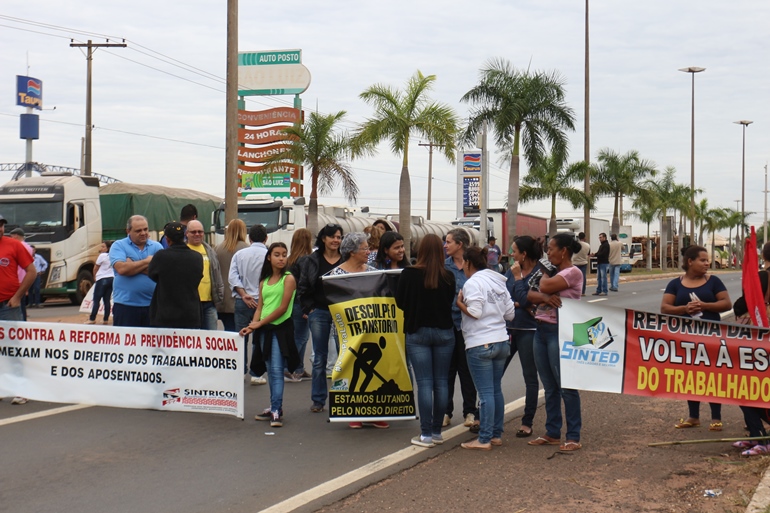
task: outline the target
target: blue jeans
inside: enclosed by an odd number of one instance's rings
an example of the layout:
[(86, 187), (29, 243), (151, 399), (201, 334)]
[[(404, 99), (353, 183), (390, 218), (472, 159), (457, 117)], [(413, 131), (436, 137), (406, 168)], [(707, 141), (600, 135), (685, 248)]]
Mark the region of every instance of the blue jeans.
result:
[(477, 403), (477, 392), (475, 388), (473, 379), (468, 368), (463, 331), (454, 328), (455, 345), (454, 352), (448, 374), (448, 399), (446, 413), (450, 418), (453, 416), (453, 401), (456, 379), (459, 375), (461, 394), (463, 401), (462, 416), (463, 418), (471, 412), (478, 420), (479, 414)]
[(537, 370), (534, 355), (534, 344), (535, 330), (508, 329), (511, 343), (510, 355), (507, 359), (505, 364), (506, 368), (518, 351), (525, 387), (525, 401), (524, 414), (521, 421), (522, 425), (532, 428), (534, 417), (536, 412), (538, 401), (539, 384)]
[(479, 398), (480, 429), (478, 440), (482, 443), (489, 443), (492, 438), (501, 438), (503, 431), (505, 405), (501, 385), (506, 360), (509, 354), (510, 347), (507, 341), (503, 341), (472, 347), (466, 350), (467, 361)]
[(609, 265), (610, 288), (617, 291), (619, 286), (620, 264), (616, 265)]
[[(236, 297), (234, 311), (235, 331), (239, 331), (248, 325), (252, 320), (256, 309), (252, 309), (247, 306), (240, 297)], [(257, 376), (249, 369), (249, 340), (251, 337), (252, 345), (256, 344), (254, 335), (251, 334), (244, 337), (245, 348), (244, 355), (244, 370), (252, 376)]]
[(300, 360), (299, 366), (292, 372), (299, 373), (303, 373), (305, 370), (304, 366), (306, 349), (310, 331), (308, 320), (304, 318), (299, 300), (295, 300), (292, 311), (292, 319), (294, 327), (294, 337)]
[(326, 368), (328, 356), (329, 338), (333, 330), (332, 318), (328, 309), (315, 308), (308, 316), (308, 322), (311, 335), (314, 353), (314, 357), (312, 369), (311, 396), (312, 402), (317, 405), (325, 405), (328, 393), (326, 373)]
[(407, 333), (406, 338), (407, 355), (413, 369), (417, 388), (421, 435), (425, 437), (430, 437), (434, 434), (440, 434), (448, 400), (448, 382), (449, 368), (454, 350), (454, 334), (452, 328), (446, 329), (424, 327), (411, 334)]
[(0, 307), (0, 320), (5, 321), (23, 321), (23, 319), (20, 306), (12, 308), (7, 305)]
[(608, 270), (609, 264), (598, 264), (597, 271), (597, 286), (596, 293), (608, 293), (607, 279), (608, 281)]
[(99, 310), (100, 301), (104, 301), (104, 314), (103, 318), (105, 323), (109, 320), (111, 309), (111, 299), (114, 277), (109, 277), (107, 278), (102, 278), (96, 282), (94, 289), (92, 310), (90, 316), (90, 321), (95, 321)]
[(282, 406), (284, 386), (284, 377), (283, 373), (286, 362), (281, 353), (277, 337), (273, 334), (268, 342), (265, 336), (262, 336), (262, 347), (264, 352), (266, 343), (271, 343), (270, 354), (270, 359), (267, 363), (267, 371), (270, 394), (270, 411), (282, 413)]
[(545, 391), (546, 433), (549, 437), (561, 439), (562, 420), (561, 403), (563, 399), (567, 427), (566, 440), (579, 442), (582, 423), (580, 400), (578, 390), (561, 388), (560, 375), (560, 356), (558, 330), (558, 324), (539, 323), (534, 340), (534, 354), (539, 375)]
[(583, 276), (582, 293), (584, 296), (586, 290), (587, 272), (588, 264), (583, 264), (585, 265), (578, 265), (576, 266), (581, 272)]
[(35, 280), (29, 290), (28, 295), (28, 303), (30, 306), (41, 305), (41, 297), (40, 293), (41, 289), (41, 276), (37, 275)]
[(134, 327), (150, 327), (150, 323), (149, 306), (143, 307), (126, 305), (118, 303), (115, 303), (112, 309), (113, 317), (113, 326)]
[(201, 320), (201, 329), (215, 331), (218, 329), (218, 318), (215, 305), (213, 301), (200, 302)]

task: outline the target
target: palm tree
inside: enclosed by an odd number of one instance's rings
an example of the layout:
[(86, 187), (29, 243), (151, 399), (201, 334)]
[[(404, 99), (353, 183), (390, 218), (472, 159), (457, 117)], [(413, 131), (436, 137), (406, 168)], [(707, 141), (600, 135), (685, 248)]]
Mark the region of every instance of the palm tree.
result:
[(668, 216), (669, 209), (673, 208), (677, 208), (678, 201), (689, 194), (689, 186), (675, 183), (676, 168), (669, 166), (665, 170), (661, 179), (657, 180), (652, 180), (648, 179), (645, 183), (643, 195), (651, 195), (656, 198), (656, 202), (662, 223), (660, 240), (661, 254), (661, 269), (665, 271), (667, 267), (668, 252), (668, 233), (666, 220)]
[(582, 189), (575, 188), (574, 185), (584, 179), (588, 165), (584, 160), (565, 167), (567, 157), (560, 153), (554, 153), (537, 161), (522, 180), (523, 184), (520, 188), (520, 204), (535, 200), (551, 200), (551, 216), (549, 224), (549, 236), (553, 237), (557, 232), (556, 217), (556, 199), (562, 199), (568, 201), (575, 210), (587, 205), (592, 209), (593, 205), (591, 198), (587, 197)]
[(435, 75), (424, 76), (419, 70), (407, 81), (404, 91), (379, 84), (373, 85), (360, 94), (360, 98), (374, 107), (374, 115), (360, 126), (354, 138), (353, 147), (356, 155), (374, 152), (374, 147), (383, 140), (389, 140), (392, 152), (403, 157), (399, 186), (399, 232), (404, 238), (407, 257), (411, 255), (411, 187), (408, 163), (408, 154), (410, 138), (413, 134), (422, 136), (440, 148), (445, 157), (451, 162), (455, 162), (456, 143), (459, 121), (453, 109), (448, 105), (432, 101), (427, 95), (436, 79)]
[(460, 100), (472, 104), (471, 116), (464, 138), (466, 142), (473, 141), (487, 123), (491, 126), (498, 148), (509, 150), (511, 156), (509, 173), (507, 222), (508, 228), (508, 240), (514, 240), (517, 230), (520, 176), (520, 155), (522, 151), (530, 168), (543, 156), (548, 145), (553, 152), (566, 153), (568, 143), (566, 130), (574, 131), (575, 113), (566, 103), (563, 79), (555, 72), (533, 72), (518, 70), (505, 59), (492, 59), (480, 70), (480, 82), (464, 95)]
[(308, 213), (308, 227), (314, 235), (318, 230), (318, 194), (329, 194), (339, 182), (345, 197), (353, 203), (360, 192), (352, 170), (344, 160), (350, 156), (350, 137), (345, 133), (339, 131), (339, 126), (346, 114), (345, 110), (327, 115), (311, 112), (304, 126), (294, 125), (283, 130), (290, 138), (287, 148), (269, 159), (261, 172), (275, 172), (282, 165), (288, 162), (304, 165), (310, 172), (310, 199)]
[(711, 233), (711, 268), (714, 269), (716, 267), (715, 252), (716, 251), (715, 240), (716, 231), (724, 228), (729, 227), (730, 216), (729, 209), (715, 208), (707, 211), (703, 223), (707, 231)]
[(657, 172), (653, 163), (649, 161), (641, 159), (637, 151), (632, 150), (622, 155), (608, 148), (599, 151), (597, 158), (598, 164), (595, 168), (594, 180), (592, 186), (592, 191), (596, 196), (606, 194), (614, 197), (614, 206), (611, 233), (618, 234), (622, 221), (622, 212), (620, 208), (620, 197), (625, 196), (634, 198), (641, 193), (642, 184), (648, 179), (655, 176)]
[(638, 210), (629, 212), (630, 215), (638, 219), (642, 222), (646, 224), (647, 228), (647, 268), (648, 272), (652, 270), (652, 251), (650, 233), (650, 226), (653, 221), (659, 217), (659, 208), (655, 202), (655, 198), (643, 195), (634, 201), (633, 206)]

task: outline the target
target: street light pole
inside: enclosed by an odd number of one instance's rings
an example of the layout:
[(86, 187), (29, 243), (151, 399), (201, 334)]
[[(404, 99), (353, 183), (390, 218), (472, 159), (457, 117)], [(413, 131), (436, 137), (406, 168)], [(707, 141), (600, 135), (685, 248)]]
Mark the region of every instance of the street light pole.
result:
[(694, 142), (695, 138), (694, 121), (695, 106), (694, 99), (694, 80), (695, 74), (703, 71), (707, 68), (697, 67), (680, 68), (678, 71), (690, 73), (692, 78), (691, 93), (691, 180), (690, 223), (690, 233), (691, 237), (690, 244), (695, 244), (695, 226), (694, 222), (695, 212), (695, 201), (694, 197), (695, 191), (695, 176), (694, 153)]
[[(739, 124), (743, 126), (742, 131), (742, 185), (741, 208), (741, 245), (744, 245), (745, 235), (745, 135), (747, 126), (753, 123), (753, 121), (747, 120), (734, 121), (735, 124)], [(745, 255), (741, 251), (741, 268), (743, 264), (743, 259)]]
[(763, 235), (763, 244), (766, 244), (768, 242), (767, 237), (767, 219), (768, 209), (767, 204), (768, 182), (768, 178), (767, 171), (768, 167), (767, 164), (764, 166), (765, 172), (765, 177), (764, 198), (764, 217), (763, 230), (764, 228)]

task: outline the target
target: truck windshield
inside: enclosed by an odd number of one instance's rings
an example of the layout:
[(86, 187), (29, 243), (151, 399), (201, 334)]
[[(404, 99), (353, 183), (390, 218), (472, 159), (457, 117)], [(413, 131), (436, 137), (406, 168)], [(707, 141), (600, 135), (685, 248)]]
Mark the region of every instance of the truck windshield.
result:
[[(268, 233), (272, 233), (285, 226), (288, 222), (288, 211), (284, 210), (280, 208), (267, 210), (248, 210), (242, 207), (239, 207), (238, 217), (246, 224), (247, 230), (256, 224), (260, 224), (264, 225)], [(224, 233), (224, 228), (226, 224), (224, 220), (224, 210), (217, 210), (217, 220), (216, 225), (218, 233)]]
[(63, 205), (61, 201), (31, 201), (27, 200), (22, 202), (6, 201), (0, 202), (0, 210), (10, 226), (20, 226), (26, 231), (32, 232), (39, 231), (47, 231), (51, 228), (61, 227), (63, 224)]

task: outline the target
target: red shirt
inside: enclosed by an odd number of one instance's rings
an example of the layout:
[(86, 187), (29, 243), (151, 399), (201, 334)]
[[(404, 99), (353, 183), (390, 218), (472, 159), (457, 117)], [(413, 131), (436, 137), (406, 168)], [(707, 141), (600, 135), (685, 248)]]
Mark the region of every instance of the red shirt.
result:
[(24, 269), (30, 265), (33, 261), (32, 257), (21, 242), (8, 236), (4, 236), (0, 238), (0, 302), (9, 300), (17, 291), (20, 285), (17, 273), (17, 268), (20, 267)]

